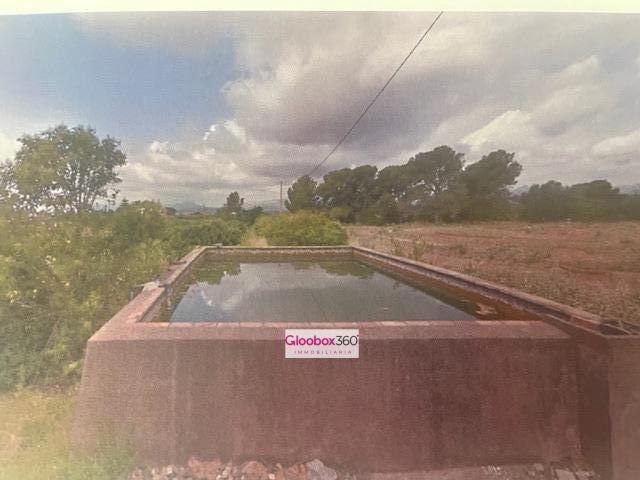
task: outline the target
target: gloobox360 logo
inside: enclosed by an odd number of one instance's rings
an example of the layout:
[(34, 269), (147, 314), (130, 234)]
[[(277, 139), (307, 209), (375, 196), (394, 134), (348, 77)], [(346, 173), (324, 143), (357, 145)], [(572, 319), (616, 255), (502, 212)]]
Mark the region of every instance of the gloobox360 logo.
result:
[(359, 358), (359, 329), (285, 329), (285, 358)]

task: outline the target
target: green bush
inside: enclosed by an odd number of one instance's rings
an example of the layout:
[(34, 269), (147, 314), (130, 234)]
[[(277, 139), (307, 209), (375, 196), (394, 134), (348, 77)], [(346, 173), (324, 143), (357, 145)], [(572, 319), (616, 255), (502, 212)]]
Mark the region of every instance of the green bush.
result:
[(123, 248), (149, 240), (162, 238), (166, 235), (168, 224), (168, 215), (165, 208), (159, 202), (147, 201), (137, 201), (130, 204), (123, 205), (114, 212), (111, 220), (112, 232), (111, 245), (117, 248)]
[(167, 240), (170, 250), (179, 253), (180, 256), (186, 253), (196, 245), (214, 245), (220, 243), (226, 245), (239, 244), (246, 230), (246, 226), (241, 222), (233, 220), (226, 221), (215, 217), (196, 217), (195, 219), (185, 218), (176, 218), (170, 228)]
[(31, 214), (0, 206), (0, 287), (0, 391), (33, 384), (45, 385), (73, 383), (81, 373), (85, 345), (88, 338), (128, 301), (130, 289), (135, 285), (152, 280), (195, 245), (239, 243), (246, 227), (238, 222), (209, 217), (189, 218), (167, 216), (164, 208), (156, 202), (132, 202), (113, 212), (94, 212), (82, 214)]
[(270, 245), (279, 246), (331, 245), (341, 245), (347, 243), (347, 234), (344, 228), (336, 221), (321, 213), (310, 211), (300, 211), (293, 213), (286, 213), (274, 215), (266, 215), (259, 218), (255, 224), (256, 232), (260, 235), (265, 237)]

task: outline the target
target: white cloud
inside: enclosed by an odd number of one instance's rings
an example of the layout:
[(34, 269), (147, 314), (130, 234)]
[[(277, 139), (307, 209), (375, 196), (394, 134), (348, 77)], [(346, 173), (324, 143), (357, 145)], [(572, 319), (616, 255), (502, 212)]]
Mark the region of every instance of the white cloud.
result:
[(605, 152), (615, 152), (618, 156), (636, 144), (637, 138), (634, 134), (603, 140), (593, 147), (594, 139), (602, 138), (604, 130), (617, 131), (614, 123), (608, 119), (623, 110), (633, 110), (633, 104), (624, 103), (620, 77), (603, 70), (599, 56), (593, 55), (570, 64), (556, 73), (540, 80), (535, 93), (518, 108), (501, 112), (462, 137), (461, 144), (472, 154), (481, 154), (500, 147), (516, 153), (516, 157), (525, 167), (520, 183), (540, 182), (553, 178), (569, 183), (583, 181), (595, 178), (608, 178), (614, 182), (623, 182), (630, 176), (638, 175), (633, 170), (634, 162), (625, 157), (609, 161), (604, 160)]
[(495, 148), (501, 145), (506, 148), (510, 148), (515, 145), (523, 146), (536, 140), (539, 134), (531, 122), (531, 114), (518, 110), (509, 110), (500, 115), (481, 128), (469, 134), (462, 139), (462, 142), (470, 147), (472, 152), (477, 153)]
[(229, 153), (234, 152), (245, 151), (250, 147), (245, 129), (234, 120), (224, 120), (210, 126), (203, 136), (203, 140), (213, 154), (216, 151)]
[(599, 157), (624, 156), (635, 156), (635, 161), (640, 162), (640, 128), (637, 129), (626, 134), (605, 139), (594, 145), (591, 150), (593, 154)]
[(154, 156), (166, 154), (169, 147), (169, 142), (167, 141), (162, 142), (155, 140), (148, 146), (148, 150), (150, 155)]
[(563, 85), (587, 82), (596, 79), (602, 72), (600, 59), (596, 55), (592, 55), (585, 59), (571, 64), (557, 74), (553, 80), (560, 85)]
[(605, 85), (591, 84), (585, 85), (572, 85), (554, 92), (540, 105), (535, 107), (533, 121), (543, 130), (551, 134), (567, 129), (579, 119), (605, 111), (614, 105), (615, 99), (612, 92), (605, 90)]
[[(630, 119), (640, 118), (640, 86), (637, 81), (639, 16), (512, 14), (446, 14), (343, 146), (326, 165), (324, 171), (367, 162), (379, 165), (407, 160), (415, 152), (445, 143), (466, 151), (469, 162), (498, 147), (514, 151), (524, 167), (523, 182), (554, 178), (566, 182), (584, 181), (596, 174), (617, 181), (640, 181), (632, 165), (606, 161), (604, 152), (634, 149), (635, 134), (624, 134)], [(136, 48), (165, 48), (176, 54), (202, 57), (222, 40), (234, 48), (236, 77), (219, 92), (227, 102), (229, 114), (196, 134), (201, 141), (180, 146), (181, 137), (156, 145), (132, 159), (131, 174), (140, 180), (158, 182), (201, 197), (233, 187), (254, 191), (256, 195), (272, 195), (279, 180), (289, 181), (311, 169), (345, 132), (434, 17), (433, 13), (223, 13), (211, 14), (80, 15), (75, 18), (87, 33), (110, 38), (121, 45)]]
[(225, 122), (211, 127), (200, 142), (188, 145), (182, 145), (168, 141), (154, 140), (138, 154), (131, 155), (128, 163), (122, 170), (123, 181), (122, 186), (123, 195), (131, 199), (150, 197), (164, 199), (170, 202), (178, 202), (187, 198), (209, 205), (221, 205), (229, 191), (240, 190), (254, 203), (264, 199), (273, 199), (275, 183), (271, 178), (261, 176), (253, 170), (254, 165), (249, 165), (247, 160), (256, 158), (259, 154), (255, 146), (242, 144), (242, 148), (229, 148), (229, 137), (243, 141), (242, 130), (233, 123)]

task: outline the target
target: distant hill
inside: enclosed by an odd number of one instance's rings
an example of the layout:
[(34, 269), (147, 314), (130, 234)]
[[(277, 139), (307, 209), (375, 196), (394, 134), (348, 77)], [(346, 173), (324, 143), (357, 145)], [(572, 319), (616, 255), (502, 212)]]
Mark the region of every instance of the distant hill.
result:
[(168, 206), (175, 209), (177, 213), (182, 213), (180, 214), (189, 213), (214, 213), (219, 209), (215, 207), (211, 207), (196, 203), (192, 201), (184, 201)]
[(274, 200), (270, 200), (258, 202), (253, 202), (249, 204), (245, 204), (245, 208), (249, 209), (255, 207), (259, 206), (263, 208), (264, 212), (269, 213), (274, 213), (280, 211), (280, 203), (278, 199)]
[[(166, 206), (176, 209), (176, 213), (182, 214), (197, 213), (206, 213), (210, 214), (218, 211), (220, 207), (212, 207), (187, 200)], [(259, 206), (263, 208), (264, 212), (269, 213), (279, 212), (280, 206), (279, 200), (267, 200), (269, 201), (255, 202), (245, 202), (244, 207), (246, 209), (250, 209)]]

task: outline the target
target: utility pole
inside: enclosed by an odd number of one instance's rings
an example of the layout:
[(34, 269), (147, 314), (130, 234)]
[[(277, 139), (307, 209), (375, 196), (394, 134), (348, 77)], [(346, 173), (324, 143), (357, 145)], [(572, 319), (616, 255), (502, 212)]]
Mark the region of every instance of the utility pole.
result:
[(281, 179), (280, 184), (280, 212), (284, 211), (283, 210), (283, 182)]

